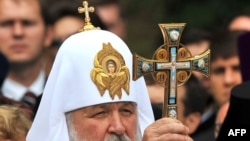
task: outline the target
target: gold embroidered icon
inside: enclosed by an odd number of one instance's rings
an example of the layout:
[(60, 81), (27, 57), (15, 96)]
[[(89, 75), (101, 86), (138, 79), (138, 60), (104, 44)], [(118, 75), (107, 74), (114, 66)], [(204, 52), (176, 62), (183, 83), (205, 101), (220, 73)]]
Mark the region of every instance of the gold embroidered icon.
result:
[(91, 78), (97, 87), (102, 97), (106, 90), (108, 90), (111, 98), (114, 99), (115, 95), (117, 95), (121, 100), (122, 92), (122, 88), (129, 96), (129, 85), (130, 79), (129, 70), (125, 64), (125, 62), (121, 54), (114, 49), (110, 43), (105, 44), (104, 42), (103, 45), (103, 49), (100, 51), (98, 53), (95, 57), (94, 62), (94, 67), (91, 72)]

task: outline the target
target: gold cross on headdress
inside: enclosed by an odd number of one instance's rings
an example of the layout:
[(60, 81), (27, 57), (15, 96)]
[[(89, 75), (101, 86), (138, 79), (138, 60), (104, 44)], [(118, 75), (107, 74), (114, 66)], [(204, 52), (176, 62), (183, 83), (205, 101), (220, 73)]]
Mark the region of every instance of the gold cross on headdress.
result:
[(91, 21), (89, 14), (89, 12), (94, 12), (94, 7), (88, 7), (88, 3), (87, 1), (83, 1), (83, 7), (78, 7), (78, 11), (81, 15), (81, 13), (85, 13), (85, 23), (84, 27), (79, 30), (79, 31), (83, 31), (95, 29), (99, 29), (99, 27), (94, 27), (90, 21)]
[(192, 71), (196, 71), (200, 72), (206, 76), (209, 76), (210, 54), (210, 50), (208, 50), (199, 55), (193, 57), (188, 49), (184, 45), (179, 42), (183, 30), (185, 26), (185, 23), (175, 23), (173, 24), (159, 24), (164, 37), (164, 44), (157, 49), (154, 54), (152, 60), (144, 58), (136, 54), (133, 54), (133, 80), (136, 80), (143, 75), (151, 73), (157, 83), (161, 84), (165, 88), (164, 95), (163, 112), (162, 117), (168, 117), (177, 118), (177, 86), (183, 85), (189, 78)]

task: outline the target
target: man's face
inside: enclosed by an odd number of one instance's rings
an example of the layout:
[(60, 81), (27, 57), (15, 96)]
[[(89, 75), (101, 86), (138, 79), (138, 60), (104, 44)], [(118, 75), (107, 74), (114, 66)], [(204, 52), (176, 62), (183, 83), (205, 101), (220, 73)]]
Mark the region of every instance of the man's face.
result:
[(43, 21), (42, 16), (40, 12), (40, 8), (39, 4), (37, 0), (23, 0), (19, 1), (9, 0), (0, 0), (0, 50), (7, 58), (11, 63), (28, 63), (33, 61), (37, 59), (41, 55), (42, 51), (45, 41), (45, 25)]
[(83, 19), (77, 18), (79, 17), (70, 16), (66, 16), (62, 18), (61, 18), (55, 22), (54, 27), (53, 25), (53, 30), (54, 38), (57, 39), (61, 39), (59, 40), (63, 41), (68, 37), (73, 34), (78, 32), (80, 28), (82, 28), (84, 22)]
[(120, 139), (125, 138), (121, 141), (128, 141), (125, 139), (129, 139), (132, 141), (136, 141), (137, 125), (137, 115), (136, 104), (129, 102), (118, 102), (116, 103), (110, 103), (97, 105), (84, 108), (71, 112), (70, 119), (67, 119), (67, 121), (70, 137), (78, 140), (95, 141), (105, 141), (111, 139)]
[(211, 65), (211, 70), (210, 81), (211, 91), (215, 99), (219, 105), (220, 105), (229, 100), (230, 96), (231, 89), (238, 84), (240, 84), (242, 81), (239, 64), (239, 60), (238, 56), (234, 56), (232, 57), (227, 59), (219, 58), (212, 62)]
[(105, 24), (109, 31), (114, 33), (120, 37), (120, 38), (125, 39), (126, 34), (125, 27), (126, 29), (126, 24), (124, 20), (122, 18), (120, 14), (119, 6), (116, 4), (106, 4), (108, 5), (103, 5), (98, 7), (97, 10), (97, 12), (101, 19), (104, 24)]
[(113, 74), (115, 72), (115, 68), (114, 64), (108, 64), (108, 67), (109, 73)]

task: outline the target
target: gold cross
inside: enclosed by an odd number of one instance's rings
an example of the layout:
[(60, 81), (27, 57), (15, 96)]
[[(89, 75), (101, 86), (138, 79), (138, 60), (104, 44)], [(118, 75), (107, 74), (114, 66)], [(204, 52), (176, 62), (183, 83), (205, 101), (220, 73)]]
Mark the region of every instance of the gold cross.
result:
[(84, 27), (79, 30), (82, 31), (83, 31), (95, 29), (99, 29), (99, 27), (94, 27), (90, 21), (91, 21), (89, 14), (90, 12), (94, 12), (94, 7), (88, 7), (88, 3), (87, 1), (83, 1), (83, 7), (78, 7), (78, 11), (81, 15), (81, 13), (85, 13), (85, 23)]
[(193, 57), (188, 49), (184, 45), (179, 42), (181, 37), (182, 32), (186, 24), (184, 23), (175, 23), (171, 24), (159, 24), (164, 37), (164, 44), (157, 49), (154, 54), (152, 60), (142, 57), (136, 54), (133, 54), (133, 80), (137, 80), (140, 77), (147, 74), (152, 74), (156, 82), (160, 84), (165, 87), (164, 95), (163, 112), (162, 117), (168, 117), (177, 118), (177, 86), (183, 85), (189, 78), (192, 71), (197, 71), (203, 74), (208, 77), (210, 72), (209, 68), (210, 64), (210, 50), (208, 50), (199, 55)]

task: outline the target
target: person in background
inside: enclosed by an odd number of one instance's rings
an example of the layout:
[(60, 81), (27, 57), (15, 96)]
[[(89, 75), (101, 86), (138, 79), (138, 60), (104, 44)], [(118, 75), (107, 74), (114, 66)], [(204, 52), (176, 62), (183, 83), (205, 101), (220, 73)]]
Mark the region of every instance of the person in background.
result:
[(213, 111), (213, 118), (211, 118), (210, 122), (205, 126), (210, 128), (205, 128), (200, 134), (199, 132), (199, 136), (202, 141), (210, 141), (215, 140), (214, 130), (215, 130), (216, 115), (217, 115), (218, 108), (228, 101), (230, 97), (230, 92), (234, 86), (238, 85), (242, 82), (239, 63), (239, 57), (237, 51), (237, 46), (236, 41), (238, 34), (238, 32), (233, 32), (226, 30), (222, 30), (217, 33), (214, 33), (214, 35), (210, 45), (211, 55), (210, 75), (209, 80), (210, 84), (209, 91), (211, 94), (215, 102), (213, 106), (214, 110)]
[(121, 1), (119, 0), (89, 0), (89, 3), (95, 7), (96, 11), (97, 14), (106, 26), (108, 31), (114, 33), (124, 40), (126, 40), (127, 31), (127, 22), (125, 13), (121, 6)]
[[(232, 120), (232, 115), (233, 110), (237, 109), (234, 104), (239, 103), (241, 103), (242, 107), (244, 107), (244, 103), (248, 101), (249, 97), (243, 95), (246, 95), (241, 91), (245, 91), (244, 90), (247, 85), (249, 78), (249, 66), (247, 62), (248, 62), (246, 58), (248, 58), (247, 53), (249, 50), (248, 48), (249, 44), (248, 39), (249, 41), (249, 32), (246, 32), (250, 30), (250, 15), (246, 14), (241, 14), (236, 16), (229, 22), (229, 23), (228, 27), (229, 31), (235, 32), (239, 32), (238, 33), (237, 37), (236, 35), (237, 49), (240, 62), (240, 67), (242, 82), (244, 84), (239, 84), (233, 87), (231, 91), (230, 90), (231, 93), (230, 100), (225, 103), (219, 108), (215, 124), (215, 137), (216, 137), (218, 141), (221, 140), (225, 140), (225, 129), (226, 131), (229, 126), (233, 127), (235, 123), (239, 125), (236, 120), (236, 122), (231, 122), (232, 124), (233, 125), (229, 125), (228, 121)], [(224, 131), (220, 131), (221, 127), (224, 123), (226, 117), (229, 117), (228, 118), (222, 130)], [(229, 112), (228, 110), (231, 102), (232, 104), (233, 102), (233, 107), (232, 105)], [(241, 111), (237, 111), (237, 113), (233, 112), (238, 116), (238, 113), (240, 113), (244, 110)], [(239, 96), (235, 94), (240, 93)], [(245, 122), (244, 120), (240, 122)], [(218, 138), (219, 133), (220, 137)], [(241, 102), (242, 99), (242, 104)]]
[(248, 14), (240, 14), (242, 15), (238, 15), (233, 18), (229, 23), (228, 27), (230, 31), (250, 31), (250, 15)]
[(9, 99), (23, 103), (27, 106), (32, 110), (37, 101), (36, 98), (42, 94), (47, 77), (45, 73), (45, 63), (43, 57), (44, 49), (50, 45), (52, 38), (51, 32), (48, 23), (48, 15), (46, 14), (46, 10), (42, 2), (38, 0), (0, 0), (0, 50), (2, 54), (6, 57), (9, 63), (9, 70), (7, 75), (3, 82), (1, 89), (1, 95)]
[(26, 136), (31, 126), (32, 122), (29, 116), (22, 108), (10, 105), (0, 105), (0, 141), (25, 141)]
[(222, 31), (221, 34), (219, 33), (214, 40), (210, 47), (211, 51), (211, 65), (210, 84), (211, 92), (216, 102), (219, 107), (224, 103), (228, 101), (230, 97), (230, 92), (233, 87), (241, 83), (242, 81), (241, 74), (240, 70), (239, 57), (237, 50), (237, 38), (239, 34), (239, 32), (226, 31)]
[(250, 73), (249, 75), (250, 69), (249, 59), (250, 43), (249, 41), (250, 37), (250, 33), (249, 31), (245, 31), (238, 36), (237, 41), (237, 49), (239, 57), (240, 63), (240, 70), (241, 74), (242, 82), (241, 84), (237, 85), (231, 90), (231, 94), (229, 103), (229, 107), (225, 118), (224, 121), (221, 126), (217, 139), (217, 141), (223, 141), (231, 139), (233, 137), (228, 135), (230, 129), (246, 129), (247, 133), (242, 136), (237, 136), (236, 139), (242, 141), (248, 141), (250, 138), (248, 132), (250, 128), (250, 121), (249, 123), (250, 115), (249, 111), (250, 95), (249, 97)]

